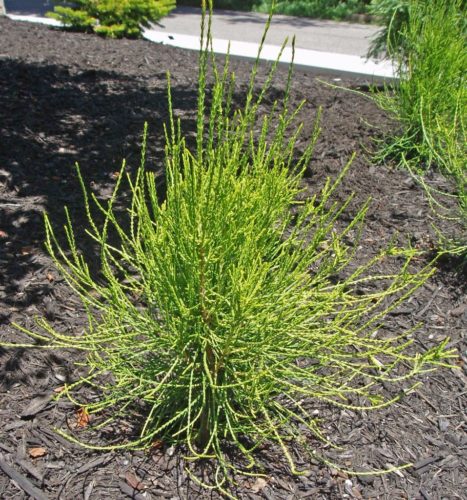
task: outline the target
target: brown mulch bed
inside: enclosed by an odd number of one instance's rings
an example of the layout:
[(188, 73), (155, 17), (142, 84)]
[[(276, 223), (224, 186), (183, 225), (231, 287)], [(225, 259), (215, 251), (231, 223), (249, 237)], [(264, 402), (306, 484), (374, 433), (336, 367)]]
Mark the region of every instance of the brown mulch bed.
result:
[[(57, 273), (44, 248), (43, 211), (47, 211), (58, 227), (63, 221), (63, 207), (66, 203), (78, 228), (83, 220), (82, 199), (72, 164), (78, 160), (85, 177), (101, 197), (107, 195), (124, 157), (131, 169), (137, 167), (143, 122), (150, 122), (149, 164), (156, 169), (162, 165), (163, 140), (162, 125), (167, 117), (166, 92), (166, 70), (171, 72), (175, 109), (187, 134), (193, 133), (196, 98), (197, 53), (140, 41), (113, 41), (80, 34), (62, 32), (45, 27), (0, 18), (0, 340), (11, 341), (20, 339), (11, 322), (31, 327), (35, 315), (45, 316), (59, 329), (81, 332), (87, 321), (81, 305)], [(436, 275), (387, 320), (390, 331), (403, 331), (420, 322), (416, 344), (421, 351), (448, 337), (459, 353), (458, 370), (443, 369), (422, 377), (422, 388), (386, 410), (357, 414), (316, 404), (316, 413), (323, 417), (324, 433), (344, 449), (330, 455), (348, 470), (368, 470), (412, 462), (414, 467), (382, 476), (353, 476), (297, 454), (297, 461), (310, 470), (305, 476), (293, 477), (274, 446), (262, 451), (260, 459), (266, 474), (265, 482), (239, 477), (236, 494), (241, 498), (293, 499), (298, 498), (329, 499), (351, 498), (420, 499), (462, 499), (467, 491), (465, 415), (466, 398), (465, 331), (467, 316), (465, 278), (455, 267), (455, 262), (444, 261)], [(86, 498), (219, 498), (215, 492), (200, 491), (184, 473), (181, 451), (164, 445), (149, 452), (97, 452), (75, 446), (53, 432), (76, 422), (76, 409), (67, 401), (52, 402), (51, 397), (75, 372), (73, 353), (0, 348), (0, 499)], [(427, 250), (436, 246), (429, 205), (421, 189), (402, 170), (372, 165), (364, 155), (373, 135), (379, 137), (392, 123), (369, 99), (323, 85), (315, 75), (297, 70), (292, 95), (293, 102), (308, 99), (301, 116), (310, 132), (318, 107), (323, 107), (322, 132), (305, 182), (311, 195), (327, 175), (335, 176), (355, 150), (357, 157), (338, 193), (339, 198), (355, 190), (356, 198), (351, 211), (370, 196), (373, 200), (355, 259), (363, 263), (394, 237)], [(242, 98), (251, 66), (248, 62), (235, 62), (238, 100)], [(279, 95), (286, 73), (282, 68), (266, 106)], [(338, 84), (364, 91), (365, 81), (345, 80)], [(454, 222), (444, 221), (443, 232), (460, 235)], [(444, 181), (433, 174), (432, 182), (441, 186)], [(329, 450), (317, 444), (324, 455)]]

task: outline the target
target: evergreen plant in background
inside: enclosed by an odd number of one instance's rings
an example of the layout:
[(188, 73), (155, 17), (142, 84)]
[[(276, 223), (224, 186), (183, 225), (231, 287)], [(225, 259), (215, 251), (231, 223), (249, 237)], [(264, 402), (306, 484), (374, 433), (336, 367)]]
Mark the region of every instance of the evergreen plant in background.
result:
[(394, 57), (401, 54), (402, 50), (402, 32), (406, 29), (409, 16), (408, 15), (410, 0), (372, 0), (368, 11), (383, 25), (383, 29), (378, 32), (377, 36), (373, 39), (368, 53), (368, 57), (378, 57), (382, 55), (389, 57)]
[[(275, 5), (275, 13), (294, 16), (318, 18), (337, 19), (344, 19), (354, 14), (360, 14), (366, 12), (368, 6), (369, 0), (266, 0), (214, 0), (213, 4), (215, 8), (263, 12), (270, 12), (273, 4)], [(200, 6), (200, 0), (177, 0), (177, 5), (188, 5), (196, 7)]]
[[(467, 16), (465, 0), (434, 0), (427, 2), (420, 0), (405, 1), (399, 4), (406, 3), (407, 12), (403, 15), (404, 21), (390, 22), (387, 28), (387, 51), (397, 68), (399, 82), (392, 91), (376, 95), (377, 101), (385, 110), (390, 112), (401, 125), (400, 134), (390, 138), (378, 155), (379, 159), (394, 158), (415, 174), (425, 189), (436, 211), (442, 215), (443, 198), (447, 195), (432, 189), (424, 176), (430, 169), (436, 168), (453, 181), (462, 224), (467, 233), (467, 141), (465, 126), (467, 115), (467, 90), (466, 86), (467, 64)], [(467, 256), (467, 237), (464, 232), (453, 251)], [(391, 19), (397, 19), (399, 14), (395, 11)]]
[[(256, 6), (262, 2), (262, 0), (213, 0), (213, 8), (220, 9), (234, 10), (243, 11), (252, 11)], [(177, 0), (177, 6), (188, 6), (200, 8), (201, 4), (201, 0)]]
[[(275, 2), (275, 12), (279, 14), (283, 14), (287, 15), (317, 18), (336, 19), (344, 19), (354, 14), (365, 13), (367, 6), (366, 0), (279, 0)], [(269, 12), (274, 0), (262, 0), (260, 4), (254, 9), (263, 12)]]
[(175, 0), (75, 0), (72, 4), (60, 5), (55, 6), (53, 12), (47, 13), (48, 17), (58, 20), (66, 27), (75, 30), (92, 32), (93, 31), (103, 36), (111, 38), (120, 38), (124, 37), (137, 38), (141, 36), (142, 28), (148, 26), (149, 22), (158, 20), (169, 13), (175, 6)]
[[(89, 225), (88, 234), (99, 248), (100, 273), (94, 275), (86, 257), (81, 252), (67, 210), (66, 245), (58, 241), (49, 218), (45, 218), (48, 249), (62, 275), (81, 298), (90, 319), (85, 334), (61, 332), (44, 319), (38, 319), (38, 331), (21, 330), (34, 339), (15, 346), (80, 349), (86, 356), (87, 371), (57, 397), (67, 396), (88, 415), (96, 437), (84, 445), (98, 449), (148, 448), (157, 440), (178, 445), (187, 458), (187, 469), (197, 477), (192, 461), (203, 458), (214, 467), (211, 483), (228, 495), (228, 481), (237, 473), (258, 474), (255, 450), (269, 441), (281, 449), (293, 473), (298, 473), (289, 445), (291, 439), (305, 448), (315, 438), (328, 442), (312, 413), (317, 401), (356, 411), (383, 408), (400, 399), (416, 385), (415, 376), (446, 364), (453, 353), (445, 349), (446, 343), (416, 354), (411, 332), (385, 330), (384, 319), (433, 273), (429, 266), (414, 274), (411, 264), (418, 252), (390, 245), (365, 264), (355, 265), (353, 261), (368, 204), (340, 221), (353, 196), (339, 203), (332, 198), (349, 165), (335, 181), (328, 180), (320, 192), (306, 200), (301, 178), (309, 164), (318, 128), (300, 152), (296, 144), (303, 144), (302, 127), (296, 120), (301, 108), (289, 109), (292, 66), (283, 96), (266, 111), (261, 105), (272, 84), (277, 63), (273, 64), (262, 87), (255, 85), (260, 56), (255, 62), (242, 107), (236, 107), (234, 96), (235, 80), (227, 59), (222, 70), (209, 49), (211, 41), (210, 21), (203, 14), (198, 96), (196, 144), (190, 149), (173, 114), (169, 80), (169, 121), (166, 131), (166, 193), (161, 203), (154, 173), (145, 169), (145, 140), (140, 170), (132, 177), (123, 166), (111, 198), (104, 202), (88, 192), (78, 168)], [(140, 421), (138, 433), (103, 445), (97, 430), (107, 429), (121, 419)], [(131, 193), (125, 220), (121, 220), (121, 191), (126, 188)], [(399, 266), (396, 272), (380, 272), (381, 266)], [(61, 433), (81, 444), (84, 436)], [(394, 382), (395, 392), (385, 392)]]

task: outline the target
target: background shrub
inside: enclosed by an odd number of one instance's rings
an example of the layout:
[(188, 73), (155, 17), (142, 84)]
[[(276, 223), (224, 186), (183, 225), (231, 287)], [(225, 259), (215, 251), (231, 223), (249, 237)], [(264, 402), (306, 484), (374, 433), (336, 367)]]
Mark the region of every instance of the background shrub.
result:
[[(352, 14), (365, 12), (368, 4), (370, 0), (275, 0), (276, 6), (275, 13), (288, 15), (308, 17), (336, 19), (342, 19), (351, 16)], [(269, 12), (272, 6), (273, 0), (214, 0), (214, 8), (265, 12)], [(199, 7), (202, 0), (178, 0), (178, 5), (187, 5)]]
[[(254, 7), (260, 4), (263, 0), (213, 0), (214, 8), (221, 9), (228, 9), (244, 11), (249, 11), (254, 10)], [(184, 6), (201, 7), (201, 0), (177, 0), (177, 5)]]
[[(357, 13), (362, 13), (366, 11), (366, 2), (362, 0), (294, 0), (290, 1), (286, 0), (278, 0), (276, 4), (275, 12), (279, 14), (320, 18), (337, 19), (343, 19)], [(272, 0), (262, 0), (261, 4), (255, 9), (263, 12), (268, 12), (272, 4)]]
[(77, 30), (88, 31), (93, 31), (101, 35), (112, 38), (118, 38), (125, 37), (136, 38), (141, 36), (142, 27), (147, 26), (150, 21), (156, 21), (170, 12), (175, 6), (175, 0), (75, 0), (72, 6), (56, 5), (53, 12), (46, 13), (49, 17), (59, 20), (66, 27)]
[(372, 41), (368, 55), (368, 57), (378, 57), (384, 54), (388, 56), (392, 56), (396, 54), (400, 54), (402, 49), (401, 45), (403, 40), (402, 31), (407, 27), (410, 0), (372, 0), (368, 10), (384, 27)]
[[(467, 106), (466, 76), (467, 72), (467, 38), (466, 5), (464, 0), (433, 0), (429, 2), (418, 0), (410, 0), (403, 23), (389, 23), (387, 27), (389, 44), (388, 51), (397, 67), (399, 82), (391, 92), (378, 95), (377, 100), (383, 108), (391, 112), (401, 126), (400, 134), (389, 139), (379, 156), (383, 159), (391, 157), (404, 164), (419, 177), (435, 205), (437, 196), (423, 179), (423, 175), (432, 168), (440, 169), (454, 184), (461, 220), (467, 230), (467, 194), (466, 190), (467, 156), (465, 125)], [(467, 237), (461, 245), (465, 252), (467, 248)]]

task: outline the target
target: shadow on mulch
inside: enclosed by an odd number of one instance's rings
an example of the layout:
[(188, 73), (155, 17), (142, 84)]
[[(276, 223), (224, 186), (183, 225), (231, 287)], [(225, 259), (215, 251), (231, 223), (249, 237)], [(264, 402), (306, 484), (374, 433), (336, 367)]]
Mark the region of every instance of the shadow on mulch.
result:
[[(27, 306), (36, 302), (51, 291), (51, 284), (46, 282), (32, 289), (27, 285), (28, 277), (42, 266), (37, 260), (36, 251), (44, 242), (43, 212), (49, 213), (55, 227), (62, 227), (65, 221), (63, 207), (68, 206), (78, 234), (86, 224), (83, 207), (83, 198), (74, 164), (79, 161), (83, 177), (100, 197), (110, 193), (123, 158), (127, 161), (127, 170), (131, 172), (139, 165), (141, 138), (144, 122), (150, 121), (149, 153), (148, 168), (154, 170), (154, 151), (160, 159), (163, 148), (163, 121), (167, 115), (167, 92), (165, 88), (149, 90), (134, 79), (110, 72), (91, 70), (73, 74), (64, 66), (40, 64), (29, 64), (14, 60), (0, 60), (0, 106), (4, 114), (1, 126), (2, 144), (0, 155), (0, 179), (4, 186), (0, 194), (0, 226), (4, 250), (1, 255), (2, 272), (0, 278), (0, 286), (4, 289), (6, 303)], [(196, 89), (173, 85), (172, 93), (177, 113), (184, 113), (196, 107)], [(185, 116), (184, 127), (195, 127)], [(14, 201), (8, 194), (7, 190), (14, 192)]]

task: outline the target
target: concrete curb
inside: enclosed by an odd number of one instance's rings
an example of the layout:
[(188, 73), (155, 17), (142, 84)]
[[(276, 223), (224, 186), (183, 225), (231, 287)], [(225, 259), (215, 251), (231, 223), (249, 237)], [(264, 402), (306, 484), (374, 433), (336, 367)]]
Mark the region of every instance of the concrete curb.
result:
[(29, 15), (6, 14), (7, 17), (13, 20), (17, 21), (30, 22), (38, 24), (44, 24), (46, 25), (60, 27), (61, 23), (54, 19), (44, 17)]
[[(390, 62), (386, 61), (377, 62), (357, 56), (319, 51), (300, 48), (295, 48), (294, 61), (296, 67), (315, 70), (321, 72), (339, 75), (346, 74), (356, 76), (364, 76), (382, 80), (395, 78), (394, 70)], [(196, 36), (173, 33), (167, 33), (151, 29), (144, 32), (144, 38), (155, 42), (191, 50), (199, 50), (200, 44), (200, 38)], [(213, 51), (218, 54), (226, 54), (230, 46), (230, 55), (247, 59), (255, 59), (259, 48), (258, 44), (247, 42), (231, 41), (220, 39), (213, 39)], [(274, 61), (278, 58), (281, 47), (274, 45), (264, 44), (260, 59), (267, 61)], [(285, 47), (280, 59), (280, 63), (290, 63), (292, 59), (292, 47)]]
[[(394, 68), (389, 61), (376, 62), (358, 56), (318, 51), (300, 48), (295, 48), (295, 66), (302, 69), (337, 75), (347, 75), (368, 77), (373, 80), (391, 80), (396, 79)], [(144, 38), (155, 43), (160, 43), (190, 50), (199, 50), (201, 37), (176, 33), (169, 33), (153, 29), (146, 29), (143, 33)], [(215, 38), (213, 42), (213, 51), (218, 54), (226, 54), (230, 46), (230, 55), (237, 57), (251, 60), (256, 58), (259, 46), (257, 43), (235, 41), (231, 41)], [(59, 26), (62, 24), (56, 20), (37, 16), (7, 14), (9, 19), (43, 24), (51, 26)], [(276, 60), (280, 52), (280, 46), (264, 44), (260, 59), (267, 61)], [(281, 63), (290, 63), (292, 56), (292, 47), (285, 47), (280, 60)]]

